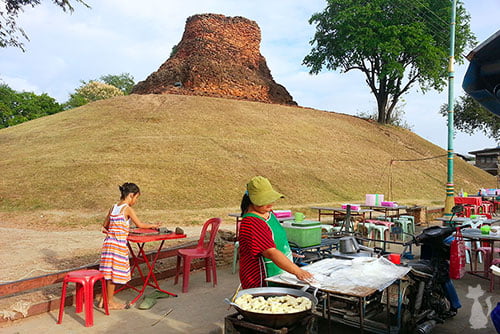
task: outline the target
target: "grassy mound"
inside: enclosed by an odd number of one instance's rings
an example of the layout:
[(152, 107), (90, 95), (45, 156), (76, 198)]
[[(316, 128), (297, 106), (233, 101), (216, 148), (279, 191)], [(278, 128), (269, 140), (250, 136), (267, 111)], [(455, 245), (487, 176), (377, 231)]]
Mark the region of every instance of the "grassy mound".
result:
[[(365, 193), (383, 193), (386, 197), (404, 204), (442, 204), (445, 198), (446, 168), (446, 151), (407, 130), (390, 126), (384, 126), (352, 116), (304, 108), (206, 97), (173, 95), (130, 95), (92, 103), (82, 107), (0, 130), (1, 177), (0, 196), (0, 211), (10, 214), (45, 211), (58, 212), (96, 212), (101, 216), (118, 197), (118, 185), (124, 182), (137, 182), (143, 193), (138, 208), (154, 213), (168, 211), (198, 213), (211, 209), (236, 210), (247, 182), (254, 174), (268, 177), (279, 191), (288, 196), (277, 204), (279, 208), (347, 202), (363, 202)], [(456, 157), (455, 162), (455, 189), (474, 192), (481, 187), (494, 187), (496, 178)], [(430, 160), (390, 162), (392, 160), (412, 160), (440, 156)]]

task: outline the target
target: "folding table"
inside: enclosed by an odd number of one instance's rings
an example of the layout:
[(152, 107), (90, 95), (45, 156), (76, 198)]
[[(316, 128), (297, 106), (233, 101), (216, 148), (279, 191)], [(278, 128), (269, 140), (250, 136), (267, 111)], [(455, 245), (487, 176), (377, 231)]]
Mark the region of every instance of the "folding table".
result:
[[(321, 216), (333, 216), (333, 225), (340, 218), (345, 216), (347, 212), (347, 209), (336, 207), (324, 207), (312, 206), (311, 209), (318, 210), (318, 221), (322, 222), (321, 221)], [(366, 219), (365, 214), (369, 212), (371, 216), (372, 209), (363, 209), (355, 210), (351, 208), (350, 213), (351, 217), (358, 216), (356, 217), (361, 217), (363, 221)]]
[[(387, 217), (392, 217), (399, 218), (401, 214), (400, 213), (401, 210), (407, 210), (408, 208), (407, 206), (399, 205), (391, 207), (387, 206), (375, 205), (367, 205), (361, 204), (361, 207), (371, 209), (371, 210), (383, 213)], [(370, 212), (370, 219), (372, 219), (372, 212)], [(394, 212), (393, 216), (389, 213)]]
[[(131, 276), (137, 270), (143, 282), (141, 289), (139, 289), (127, 283), (116, 291), (116, 293), (128, 287), (140, 293), (130, 302), (130, 305), (134, 304), (144, 293), (147, 286), (150, 286), (172, 296), (177, 297), (177, 295), (160, 288), (159, 284), (155, 275), (154, 270), (160, 252), (164, 244), (165, 240), (186, 238), (186, 234), (176, 234), (172, 232), (166, 233), (162, 233), (157, 230), (149, 229), (135, 229), (135, 233), (129, 233), (127, 240), (127, 244), (130, 251), (131, 271)], [(160, 241), (157, 251), (151, 261), (148, 260), (148, 257), (144, 249), (145, 243), (159, 241)], [(140, 267), (140, 263), (145, 263), (147, 267), (147, 275)], [(135, 253), (132, 245), (134, 242), (137, 246), (137, 250)], [(136, 233), (141, 232), (141, 235)]]
[(489, 243), (490, 249), (489, 253), (486, 255), (490, 258), (485, 259), (485, 263), (487, 263), (484, 268), (483, 275), (478, 274), (478, 271), (467, 271), (471, 274), (481, 278), (490, 279), (490, 292), (492, 292), (494, 287), (493, 284), (494, 280), (490, 276), (489, 272), (490, 270), (487, 264), (491, 264), (493, 260), (495, 254), (494, 249), (495, 251), (494, 243), (500, 240), (500, 235), (486, 234), (482, 234), (480, 229), (474, 228), (462, 229), (462, 234), (465, 239), (475, 240), (482, 241), (486, 241)]

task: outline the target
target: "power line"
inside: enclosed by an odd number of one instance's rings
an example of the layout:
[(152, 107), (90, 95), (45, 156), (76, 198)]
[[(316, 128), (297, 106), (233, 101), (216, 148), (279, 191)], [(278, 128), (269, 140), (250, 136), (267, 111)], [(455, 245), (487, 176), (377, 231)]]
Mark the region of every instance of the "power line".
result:
[(426, 9), (439, 20), (443, 22), (446, 26), (450, 23), (445, 21), (440, 17), (440, 16), (435, 13), (423, 3), (418, 0), (413, 0), (421, 5)]

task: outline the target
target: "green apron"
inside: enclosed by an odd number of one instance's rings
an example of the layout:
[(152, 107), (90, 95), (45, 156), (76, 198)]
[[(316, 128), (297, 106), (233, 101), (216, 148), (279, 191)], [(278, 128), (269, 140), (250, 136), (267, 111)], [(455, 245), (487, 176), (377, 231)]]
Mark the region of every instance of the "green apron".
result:
[[(271, 212), (269, 218), (267, 221), (263, 218), (255, 214), (249, 213), (242, 216), (242, 218), (249, 216), (258, 218), (266, 222), (270, 228), (272, 233), (273, 240), (275, 244), (277, 249), (280, 251), (292, 261), (293, 261), (292, 253), (287, 239), (286, 232), (279, 222), (275, 215)], [(266, 273), (266, 277), (271, 277), (283, 273), (284, 271), (276, 265), (273, 261), (262, 256), (264, 262)]]

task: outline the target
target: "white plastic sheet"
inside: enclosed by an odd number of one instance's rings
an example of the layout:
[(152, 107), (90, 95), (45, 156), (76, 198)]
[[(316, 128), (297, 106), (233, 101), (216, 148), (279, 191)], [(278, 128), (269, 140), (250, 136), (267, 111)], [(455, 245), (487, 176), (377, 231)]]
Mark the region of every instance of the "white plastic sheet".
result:
[[(313, 285), (317, 287), (339, 291), (346, 293), (356, 293), (361, 288), (369, 288), (378, 290), (382, 290), (407, 274), (410, 270), (410, 268), (396, 265), (384, 258), (359, 257), (351, 260), (335, 259), (324, 259), (301, 268), (313, 274), (316, 282)], [(288, 273), (279, 275), (283, 280), (291, 282), (296, 277)]]

